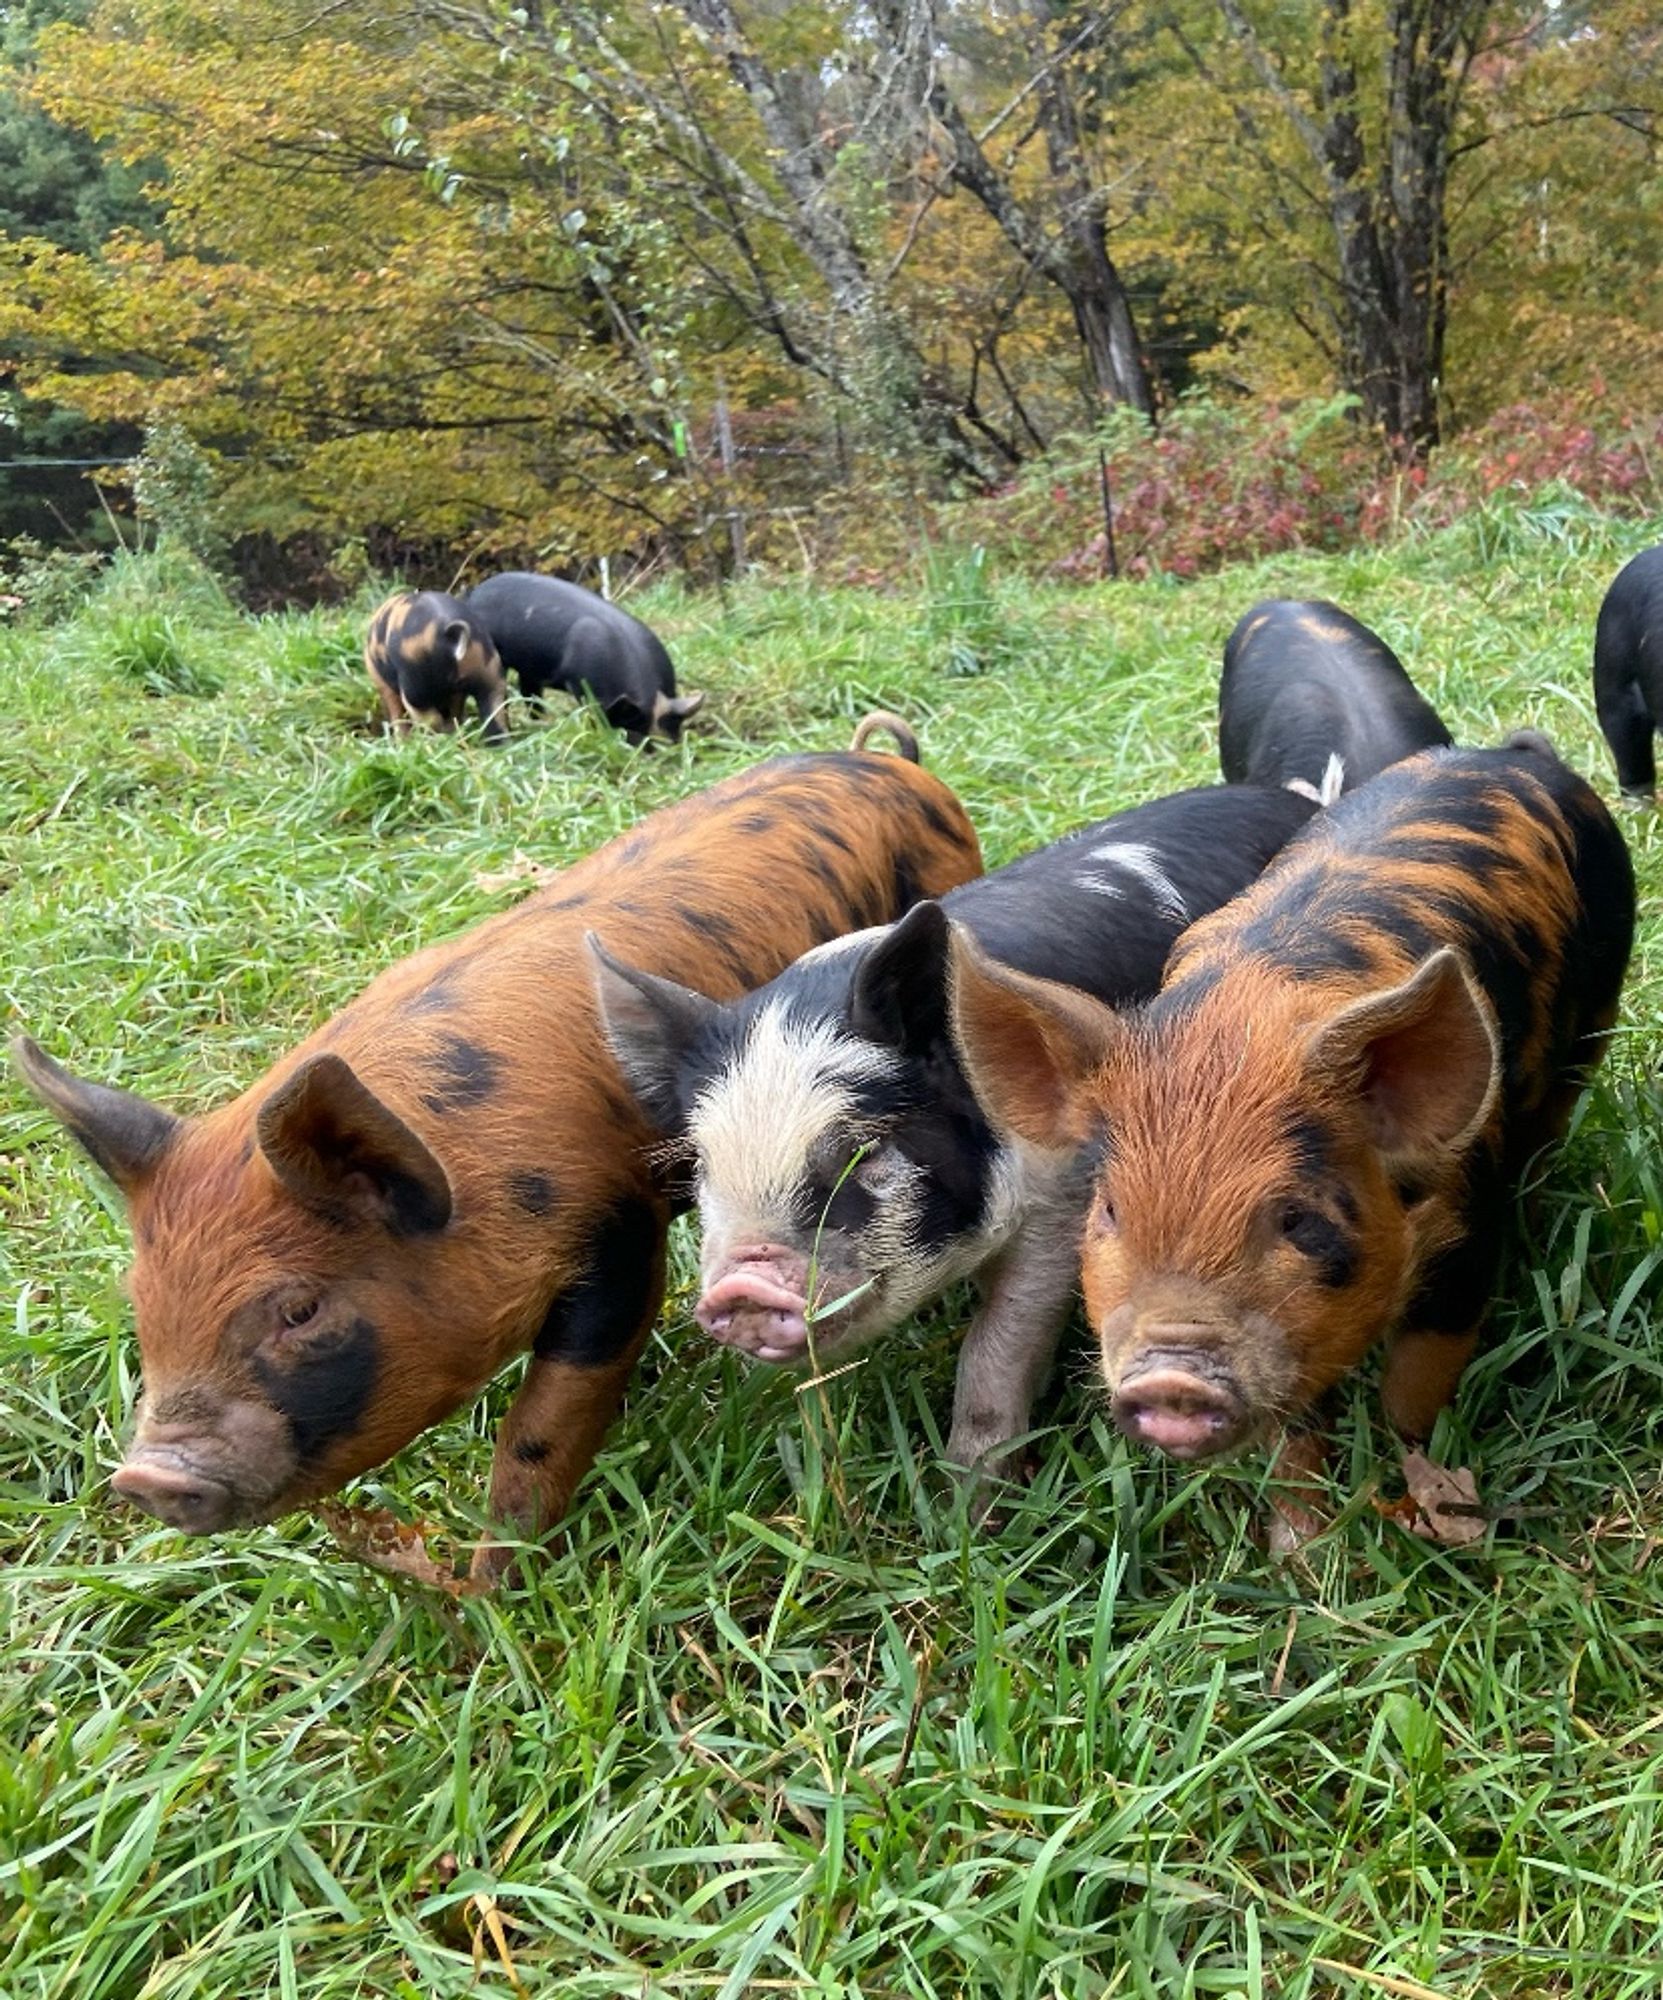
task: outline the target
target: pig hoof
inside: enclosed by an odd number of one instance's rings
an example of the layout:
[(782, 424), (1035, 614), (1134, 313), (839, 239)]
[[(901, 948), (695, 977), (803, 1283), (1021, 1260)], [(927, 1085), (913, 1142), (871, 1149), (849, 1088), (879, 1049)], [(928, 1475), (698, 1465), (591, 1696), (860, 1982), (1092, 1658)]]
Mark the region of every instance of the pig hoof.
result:
[(1012, 1486), (1025, 1484), (1031, 1472), (1030, 1462), (1024, 1453), (999, 1454), (994, 1448), (979, 1456), (962, 1456), (949, 1444), (948, 1457), (952, 1461), (959, 1489), (964, 1496), (968, 1517), (973, 1525), (996, 1532), (1006, 1518), (999, 1508), (999, 1502)]
[(1284, 1499), (1274, 1499), (1266, 1529), (1266, 1550), (1271, 1559), (1281, 1561), (1300, 1553), (1332, 1524), (1327, 1518), (1295, 1502)]
[(493, 1592), (510, 1577), (522, 1551), (517, 1547), (491, 1541), (476, 1546), (470, 1565), (466, 1586), (467, 1595), (485, 1595)]

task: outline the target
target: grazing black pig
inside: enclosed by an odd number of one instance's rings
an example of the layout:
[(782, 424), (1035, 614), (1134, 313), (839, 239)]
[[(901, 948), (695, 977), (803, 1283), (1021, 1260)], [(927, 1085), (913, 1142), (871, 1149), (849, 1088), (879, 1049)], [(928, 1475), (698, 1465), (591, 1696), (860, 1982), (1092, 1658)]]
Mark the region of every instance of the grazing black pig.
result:
[(1376, 634), (1331, 602), (1268, 598), (1253, 606), (1237, 624), (1226, 643), (1219, 698), (1220, 765), (1227, 781), (1291, 787), (1324, 804), (1364, 783), (1395, 762), (1424, 748), (1450, 745), (1452, 738), (1433, 708), (1419, 694), (1396, 655)]
[(365, 663), (394, 734), (405, 734), (413, 721), (442, 730), (454, 729), (469, 698), (474, 700), (486, 738), (498, 742), (506, 736), (507, 683), (497, 651), (460, 600), (443, 592), (400, 592), (385, 600), (373, 615), (365, 643)]
[(587, 688), (612, 724), (635, 743), (654, 735), (674, 743), (705, 697), (699, 693), (677, 696), (674, 667), (661, 641), (644, 624), (613, 603), (571, 582), (524, 572), (507, 572), (484, 580), (467, 598), (469, 615), (487, 631), (505, 665), (516, 674), (526, 697), (538, 697), (552, 687), (579, 698)]
[(1638, 553), (1619, 572), (1604, 597), (1597, 619), (1594, 660), (1595, 697), (1598, 720), (1612, 753), (1621, 790), (1627, 796), (1649, 801), (1655, 794), (1655, 736), (1663, 727), (1663, 544)]
[(657, 1129), (684, 1141), (694, 1160), (703, 1238), (699, 1323), (715, 1337), (764, 1362), (826, 1364), (894, 1326), (964, 1275), (978, 1276), (985, 1300), (962, 1349), (949, 1453), (956, 1464), (998, 1472), (1008, 1464), (1008, 1442), (1024, 1432), (1075, 1288), (1086, 1166), (1048, 1158), (997, 1137), (966, 1081), (949, 1031), (948, 917), (965, 926), (995, 960), (1078, 988), (1113, 1006), (1151, 997), (1179, 932), (1248, 885), (1315, 808), (1286, 790), (1211, 786), (1136, 807), (1039, 850), (891, 924), (811, 952), (754, 994), (728, 1005), (620, 962), (592, 941), (603, 1020), (623, 1072)]

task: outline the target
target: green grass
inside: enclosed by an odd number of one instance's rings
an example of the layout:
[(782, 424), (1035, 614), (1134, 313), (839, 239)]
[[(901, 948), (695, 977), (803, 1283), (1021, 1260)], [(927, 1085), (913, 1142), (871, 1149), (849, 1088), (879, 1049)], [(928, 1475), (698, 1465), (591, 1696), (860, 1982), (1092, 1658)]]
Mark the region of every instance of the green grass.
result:
[[(146, 1524), (107, 1494), (137, 1370), (119, 1285), (127, 1248), (119, 1206), (9, 1079), (0, 1095), (0, 1995), (25, 1996), (825, 1996), (1445, 1996), (1655, 1996), (1663, 1968), (1663, 1154), (1658, 1077), (1663, 832), (1630, 814), (1645, 911), (1622, 1040), (1528, 1216), (1489, 1344), (1435, 1442), (1507, 1516), (1473, 1552), (1416, 1543), (1368, 1504), (1393, 1463), (1365, 1378), (1340, 1425), (1341, 1528), (1286, 1571), (1255, 1547), (1261, 1464), (1194, 1472), (1145, 1462), (1112, 1436), (1078, 1353), (1045, 1411), (1034, 1482), (990, 1533), (969, 1530), (938, 1462), (963, 1299), (948, 1302), (815, 1398), (709, 1347), (691, 1327), (687, 1243), (659, 1336), (559, 1550), (495, 1601), (444, 1603), (349, 1565), (307, 1517), (200, 1545)], [(1598, 595), (1624, 555), (1663, 532), (1553, 505), (1487, 509), (1440, 537), (1340, 559), (1284, 558), (1196, 583), (1053, 590), (936, 554), (911, 595), (749, 584), (722, 601), (663, 590), (647, 603), (715, 720), (677, 752), (637, 758), (576, 710), (523, 730), (499, 753), (465, 740), (380, 741), (356, 651), (368, 601), (337, 614), (245, 619), (198, 578), (128, 563), (64, 626), (1, 637), (0, 898), (4, 1011), (86, 1072), (192, 1110), (226, 1097), (394, 958), (505, 903), (474, 879), (513, 858), (571, 859), (657, 806), (776, 749), (840, 745), (861, 709), (892, 704), (919, 721), (929, 761), (966, 799), (994, 863), (1092, 816), (1213, 773), (1215, 662), (1233, 617), (1266, 591), (1332, 594), (1387, 635), (1463, 739), (1534, 723), (1612, 795), (1587, 674)], [(504, 1385), (360, 1489), (465, 1536), (477, 1515)]]

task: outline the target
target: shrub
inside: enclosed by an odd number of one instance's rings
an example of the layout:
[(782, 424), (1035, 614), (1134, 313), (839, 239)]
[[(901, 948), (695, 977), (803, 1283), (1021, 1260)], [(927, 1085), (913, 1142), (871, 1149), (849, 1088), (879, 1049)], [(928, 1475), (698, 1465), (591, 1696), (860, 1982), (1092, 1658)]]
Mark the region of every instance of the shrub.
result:
[(227, 540), (221, 517), (218, 476), (208, 456), (178, 421), (164, 418), (146, 427), (142, 451), (134, 464), (131, 482), (134, 505), (140, 519), (153, 524), (158, 544), (175, 543), (205, 564), (215, 564), (225, 556)]
[(72, 615), (95, 588), (106, 559), (101, 552), (44, 546), (34, 536), (20, 535), (11, 539), (0, 553), (0, 594), (23, 600), (16, 608), (20, 621), (36, 627), (52, 625)]
[(1280, 411), (1194, 399), (1185, 400), (1156, 431), (1128, 413), (1117, 413), (1089, 437), (1065, 442), (999, 494), (966, 508), (978, 537), (1001, 547), (1012, 558), (1060, 577), (1087, 582), (1110, 573), (1102, 508), (1102, 477), (1108, 472), (1117, 574), (1140, 578), (1163, 572), (1181, 578), (1292, 547), (1338, 548), (1356, 539), (1363, 494), (1380, 475), (1382, 456), (1350, 421), (1348, 398)]

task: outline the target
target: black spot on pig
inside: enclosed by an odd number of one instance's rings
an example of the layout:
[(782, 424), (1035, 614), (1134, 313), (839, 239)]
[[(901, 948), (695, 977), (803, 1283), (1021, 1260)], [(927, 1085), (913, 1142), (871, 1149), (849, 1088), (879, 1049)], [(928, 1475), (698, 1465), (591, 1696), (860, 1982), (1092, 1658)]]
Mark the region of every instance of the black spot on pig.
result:
[(580, 1365), (599, 1365), (616, 1359), (627, 1347), (651, 1304), (660, 1238), (659, 1225), (652, 1209), (645, 1203), (628, 1201), (616, 1208), (592, 1238), (587, 1264), (581, 1274), (558, 1294), (549, 1306), (533, 1346), (538, 1357)]
[(520, 1171), (511, 1175), (508, 1183), (510, 1195), (515, 1205), (528, 1214), (539, 1217), (549, 1215), (555, 1204), (555, 1186), (548, 1175), (535, 1171)]
[(682, 912), (684, 923), (715, 943), (728, 944), (741, 934), (740, 926), (731, 918), (715, 910), (687, 907)]
[(1358, 1272), (1359, 1252), (1353, 1236), (1319, 1208), (1291, 1203), (1284, 1221), (1284, 1233), (1293, 1247), (1315, 1264), (1318, 1282), (1328, 1289), (1344, 1289), (1353, 1283)]
[(333, 1339), (315, 1341), (300, 1349), (292, 1359), (281, 1362), (263, 1353), (254, 1358), (253, 1373), (271, 1406), (287, 1418), (298, 1454), (304, 1460), (317, 1458), (336, 1438), (353, 1430), (371, 1399), (380, 1371), (380, 1340), (376, 1326), (360, 1316)]
[(445, 1011), (456, 1003), (460, 975), (467, 962), (466, 957), (451, 961), (421, 990), (404, 1003), (404, 1012), (408, 1015), (418, 1017)]
[(951, 824), (936, 802), (928, 799), (920, 799), (919, 804), (920, 814), (931, 831), (942, 838), (950, 838), (952, 834)]
[(499, 1086), (504, 1065), (500, 1058), (460, 1035), (444, 1036), (429, 1059), (436, 1079), (432, 1088), (422, 1093), (420, 1101), (431, 1112), (440, 1115), (477, 1106), (487, 1100)]

